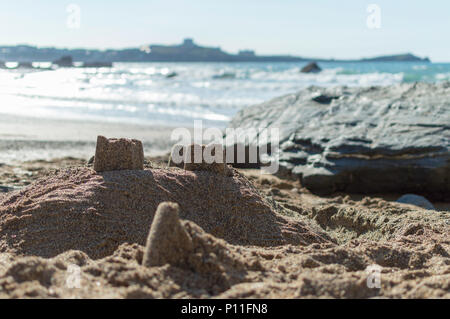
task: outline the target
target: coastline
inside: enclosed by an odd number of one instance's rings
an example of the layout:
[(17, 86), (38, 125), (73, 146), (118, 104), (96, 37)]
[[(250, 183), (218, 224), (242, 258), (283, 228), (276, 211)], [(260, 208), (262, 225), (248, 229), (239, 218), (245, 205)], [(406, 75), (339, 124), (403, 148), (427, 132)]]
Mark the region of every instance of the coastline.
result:
[[(148, 158), (144, 171), (95, 173), (85, 160), (69, 159), (23, 163), (15, 168), (30, 171), (32, 175), (23, 174), (24, 181), (32, 183), (21, 190), (0, 195), (0, 213), (7, 218), (0, 221), (2, 236), (0, 242), (0, 286), (7, 284), (7, 290), (0, 290), (0, 297), (75, 298), (217, 298), (437, 298), (449, 298), (446, 287), (450, 281), (447, 262), (448, 240), (446, 236), (450, 207), (431, 211), (377, 197), (340, 195), (321, 197), (311, 194), (296, 181), (281, 179), (275, 176), (260, 177), (258, 170), (236, 170), (234, 177), (249, 194), (264, 201), (277, 217), (277, 223), (262, 223), (251, 218), (252, 224), (264, 225), (259, 231), (260, 236), (269, 236), (281, 221), (288, 222), (287, 227), (280, 235), (288, 237), (301, 235), (307, 243), (268, 246), (232, 244), (220, 238), (226, 233), (210, 234), (206, 224), (220, 219), (188, 215), (181, 223), (189, 232), (202, 256), (209, 256), (208, 262), (195, 263), (189, 268), (183, 264), (146, 267), (141, 263), (145, 248), (143, 240), (148, 232), (150, 222), (135, 222), (149, 215), (147, 210), (140, 208), (159, 200), (158, 193), (177, 188), (177, 200), (187, 209), (187, 203), (213, 203), (219, 199), (216, 194), (205, 202), (196, 191), (189, 188), (198, 179), (211, 182), (218, 178), (207, 172), (193, 174), (176, 168), (165, 168), (167, 158)], [(381, 290), (367, 286), (367, 268), (377, 264), (382, 270)], [(80, 290), (67, 285), (67, 269), (76, 265), (80, 271)], [(14, 203), (27, 208), (27, 214), (15, 216), (14, 210), (7, 209)], [(106, 191), (114, 195), (114, 201), (95, 200)], [(122, 226), (142, 233), (139, 238), (126, 240), (124, 236), (134, 238), (135, 231), (123, 232)], [(85, 214), (69, 213), (74, 209), (80, 209), (81, 205), (89, 205)], [(121, 203), (131, 195), (133, 207), (127, 208)], [(248, 218), (249, 211), (243, 211), (233, 218)], [(61, 207), (57, 214), (49, 214), (49, 207)], [(14, 231), (14, 220), (20, 223), (22, 231)], [(81, 234), (93, 240), (72, 239)], [(105, 233), (99, 229), (105, 227), (117, 227)], [(298, 233), (293, 230), (294, 225), (305, 228)], [(236, 196), (233, 200), (245, 202), (245, 197)], [(64, 237), (56, 246), (54, 236)], [(145, 196), (145, 202), (137, 200), (136, 196)], [(58, 215), (68, 219), (60, 224)], [(20, 279), (25, 270), (27, 280)], [(103, 204), (111, 209), (103, 212)], [(190, 221), (194, 218), (201, 227)], [(9, 167), (0, 167), (0, 172), (4, 171)], [(51, 226), (58, 222), (58, 230)], [(232, 199), (225, 198), (220, 201), (227, 202)]]

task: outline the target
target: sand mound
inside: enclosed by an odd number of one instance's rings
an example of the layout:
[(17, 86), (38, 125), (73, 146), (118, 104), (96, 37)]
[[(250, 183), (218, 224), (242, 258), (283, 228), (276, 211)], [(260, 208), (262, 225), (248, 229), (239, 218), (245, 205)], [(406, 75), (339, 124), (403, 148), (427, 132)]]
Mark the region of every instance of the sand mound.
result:
[[(343, 298), (450, 298), (450, 263), (449, 212), (429, 210), (372, 197), (361, 198), (346, 196), (323, 198), (300, 191), (298, 181), (281, 180), (273, 176), (262, 178), (257, 172), (245, 171), (246, 175), (266, 197), (260, 195), (247, 178), (235, 172), (229, 177), (201, 171), (191, 172), (180, 169), (151, 169), (144, 171), (126, 171), (97, 174), (91, 169), (81, 168), (48, 173), (48, 177), (19, 192), (5, 195), (0, 201), (0, 298), (22, 297), (103, 298), (300, 298), (322, 297)], [(178, 214), (171, 212), (159, 223), (155, 211), (163, 201), (178, 202)], [(189, 238), (188, 253), (182, 253), (181, 259), (173, 258), (181, 237)], [(162, 257), (156, 265), (144, 265), (144, 257), (149, 248)], [(379, 288), (368, 286), (374, 269), (379, 271)], [(151, 227), (149, 240), (157, 244), (144, 246)]]
[(0, 204), (0, 252), (12, 252), (19, 254), (51, 257), (72, 249), (80, 250), (95, 259), (111, 255), (119, 245), (126, 242), (144, 245), (157, 207), (161, 202), (168, 201), (178, 203), (180, 207), (180, 217), (195, 222), (207, 232), (232, 244), (267, 246), (287, 244), (304, 245), (314, 243), (328, 242), (329, 238), (324, 232), (314, 231), (304, 222), (280, 215), (273, 208), (244, 176), (234, 171), (232, 176), (225, 176), (203, 171), (191, 172), (176, 168), (168, 169), (151, 169), (143, 171), (118, 171), (98, 173), (89, 168), (65, 169), (22, 190), (2, 198)]
[[(19, 256), (9, 253), (0, 253), (0, 289), (0, 299), (5, 294), (11, 297), (100, 297), (151, 298), (217, 295), (237, 284), (252, 280), (248, 276), (249, 271), (262, 270), (261, 264), (255, 259), (255, 254), (241, 247), (232, 245), (207, 233), (193, 222), (178, 219), (177, 205), (172, 203), (163, 203), (159, 207), (145, 248), (137, 244), (122, 244), (111, 255), (101, 259), (93, 260), (85, 253), (77, 250), (70, 250), (51, 258), (44, 258), (36, 256)], [(184, 243), (180, 251), (180, 233), (189, 244)], [(165, 228), (175, 225), (174, 234)]]
[[(51, 258), (32, 256), (21, 257), (0, 252), (0, 297), (129, 298), (306, 298), (316, 297), (351, 298), (389, 297), (394, 298), (450, 298), (449, 245), (443, 234), (417, 242), (414, 235), (398, 237), (395, 241), (381, 243), (355, 240), (341, 246), (329, 243), (315, 244), (304, 246), (252, 247), (231, 245), (206, 233), (192, 222), (183, 220), (182, 226), (192, 239), (193, 252), (184, 263), (176, 265), (169, 263), (156, 267), (142, 266), (144, 247), (137, 244), (121, 244), (111, 256), (94, 260), (81, 251), (68, 251)], [(380, 272), (380, 288), (372, 288), (367, 285), (370, 268), (376, 264)], [(70, 280), (74, 274), (78, 274), (78, 282)]]

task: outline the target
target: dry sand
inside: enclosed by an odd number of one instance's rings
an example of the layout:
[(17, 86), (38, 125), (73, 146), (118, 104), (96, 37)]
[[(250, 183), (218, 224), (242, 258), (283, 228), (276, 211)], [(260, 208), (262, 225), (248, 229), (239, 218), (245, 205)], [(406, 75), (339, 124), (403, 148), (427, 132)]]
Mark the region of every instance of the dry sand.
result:
[[(23, 188), (14, 192), (0, 195), (0, 297), (163, 298), (197, 297), (204, 298), (273, 298), (325, 297), (346, 298), (391, 297), (396, 298), (450, 298), (450, 215), (448, 203), (433, 203), (439, 211), (431, 211), (386, 200), (395, 198), (397, 194), (360, 198), (351, 195), (341, 194), (325, 198), (312, 195), (296, 181), (282, 180), (273, 176), (260, 176), (257, 171), (249, 170), (234, 171), (233, 176), (223, 176), (208, 172), (194, 172), (162, 167), (166, 158), (154, 159), (146, 164), (146, 170), (97, 173), (82, 160), (68, 159), (49, 162), (40, 161), (0, 166), (0, 181), (5, 185)], [(177, 202), (180, 207), (181, 225), (192, 240), (192, 251), (185, 263), (173, 263), (155, 267), (143, 267), (144, 247), (157, 206), (164, 201)], [(375, 264), (381, 267), (380, 288), (369, 288), (367, 267)], [(75, 269), (80, 278), (79, 289), (70, 284)]]

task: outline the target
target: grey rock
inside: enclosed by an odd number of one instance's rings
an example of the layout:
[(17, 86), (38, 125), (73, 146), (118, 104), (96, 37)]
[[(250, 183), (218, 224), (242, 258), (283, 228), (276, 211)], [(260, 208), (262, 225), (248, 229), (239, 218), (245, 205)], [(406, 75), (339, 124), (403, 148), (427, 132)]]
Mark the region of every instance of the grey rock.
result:
[[(280, 166), (278, 174), (298, 177), (304, 186), (317, 193), (331, 193), (337, 191), (361, 193), (392, 192), (426, 194), (428, 198), (439, 199), (448, 199), (450, 192), (450, 81), (437, 84), (419, 83), (401, 84), (385, 87), (338, 87), (330, 88), (310, 87), (294, 94), (286, 95), (258, 105), (241, 110), (230, 123), (230, 127), (248, 130), (259, 128), (264, 130), (278, 128), (280, 132), (280, 146), (277, 152), (271, 154), (273, 160), (279, 160)], [(266, 141), (254, 138), (248, 142), (244, 139), (239, 140), (234, 144), (243, 143), (259, 147), (268, 145)]]
[(106, 62), (96, 61), (94, 62), (84, 62), (81, 67), (84, 68), (105, 68), (103, 67), (109, 68), (113, 67), (113, 63), (111, 62)]
[(300, 72), (305, 73), (317, 73), (321, 71), (322, 70), (318, 65), (316, 62), (311, 62), (302, 68)]
[(18, 66), (16, 67), (19, 69), (32, 69), (33, 67), (32, 62), (19, 62)]
[(15, 191), (20, 189), (23, 187), (15, 186), (1, 186), (0, 184), (0, 193), (5, 193)]
[(64, 56), (59, 59), (52, 62), (53, 65), (57, 65), (59, 67), (73, 67), (73, 60), (72, 56)]
[(0, 186), (0, 192), (5, 192), (3, 193), (9, 192), (13, 190), (13, 188), (5, 186)]
[(166, 78), (173, 78), (179, 75), (177, 74), (179, 73), (173, 72), (172, 72), (168, 74), (167, 73)]
[(428, 201), (425, 197), (417, 195), (411, 194), (406, 194), (397, 199), (397, 202), (402, 203), (409, 204), (424, 208), (425, 209), (431, 210), (435, 210), (435, 208), (432, 203)]
[(236, 78), (236, 75), (234, 73), (226, 72), (224, 73), (218, 74), (213, 76), (212, 78), (215, 79), (232, 79)]

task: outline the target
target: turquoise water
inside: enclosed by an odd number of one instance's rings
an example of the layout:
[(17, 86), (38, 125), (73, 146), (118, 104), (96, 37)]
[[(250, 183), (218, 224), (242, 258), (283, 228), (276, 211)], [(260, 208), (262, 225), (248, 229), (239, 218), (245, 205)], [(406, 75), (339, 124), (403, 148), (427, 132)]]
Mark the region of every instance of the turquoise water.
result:
[(362, 74), (381, 73), (398, 74), (402, 76), (402, 82), (411, 82), (422, 81), (427, 82), (450, 81), (450, 63), (416, 63), (412, 62), (394, 63), (385, 62), (381, 63), (358, 63), (338, 64), (328, 63), (323, 65), (330, 68), (343, 68), (343, 70), (338, 72), (338, 74)]
[(113, 68), (71, 69), (61, 69), (46, 71), (34, 71), (0, 70), (0, 113), (31, 116), (41, 118), (71, 119), (150, 124), (148, 125), (192, 126), (194, 119), (202, 119), (206, 125), (224, 127), (236, 112), (245, 107), (285, 94), (295, 92), (310, 85), (327, 86), (345, 85), (358, 86), (389, 85), (404, 82), (424, 81), (429, 82), (450, 81), (450, 64), (426, 63), (386, 63), (318, 63), (324, 70), (317, 74), (304, 74), (299, 71), (306, 63), (116, 63)]

